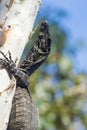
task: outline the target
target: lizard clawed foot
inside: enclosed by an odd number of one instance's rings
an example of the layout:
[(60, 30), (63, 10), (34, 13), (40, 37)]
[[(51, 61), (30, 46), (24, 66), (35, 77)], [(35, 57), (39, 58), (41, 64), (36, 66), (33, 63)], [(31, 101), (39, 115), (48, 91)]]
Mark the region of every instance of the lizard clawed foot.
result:
[(0, 63), (2, 67), (3, 68), (11, 70), (12, 68), (16, 66), (15, 62), (13, 61), (11, 55), (10, 51), (8, 51), (8, 58), (1, 50), (0, 52), (4, 58), (5, 59), (0, 58)]

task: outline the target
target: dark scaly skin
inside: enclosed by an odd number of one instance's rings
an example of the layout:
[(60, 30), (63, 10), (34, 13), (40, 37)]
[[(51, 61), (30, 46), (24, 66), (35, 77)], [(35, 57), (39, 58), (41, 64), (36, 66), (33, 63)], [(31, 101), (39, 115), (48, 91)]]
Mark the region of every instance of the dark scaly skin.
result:
[(28, 91), (26, 91), (28, 90), (24, 88), (20, 89), (22, 88), (18, 86), (17, 87), (13, 100), (12, 106), (11, 113), (9, 121), (8, 128), (7, 130), (36, 130), (38, 126), (38, 112), (36, 104), (34, 102), (29, 95)]
[(35, 104), (32, 99), (32, 98), (28, 89), (29, 81), (29, 77), (43, 62), (47, 57), (50, 52), (50, 46), (51, 42), (48, 25), (46, 21), (43, 21), (40, 28), (40, 32), (37, 40), (27, 56), (26, 60), (17, 68), (15, 62), (14, 63), (12, 59), (9, 51), (9, 58), (6, 57), (2, 51), (1, 53), (5, 59), (0, 59), (2, 61), (2, 65), (8, 70), (10, 71), (10, 74), (14, 75), (14, 76), (17, 81), (17, 83), (15, 95), (13, 99), (11, 114), (7, 130), (35, 130), (37, 129), (38, 117), (38, 113), (37, 108)]
[(24, 61), (20, 66), (20, 68), (25, 69), (23, 70), (27, 72), (29, 76), (43, 63), (46, 59), (50, 52), (51, 44), (51, 40), (49, 32), (49, 27), (47, 23), (47, 21), (43, 21), (40, 28), (40, 32), (38, 38), (38, 39), (35, 43), (33, 47), (31, 49), (28, 55), (27, 56), (26, 60), (24, 60)]

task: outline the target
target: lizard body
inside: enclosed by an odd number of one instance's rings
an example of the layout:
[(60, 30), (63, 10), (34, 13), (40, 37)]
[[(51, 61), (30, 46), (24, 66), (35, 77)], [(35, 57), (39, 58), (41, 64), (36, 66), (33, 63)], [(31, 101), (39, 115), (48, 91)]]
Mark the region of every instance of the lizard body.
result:
[(43, 62), (47, 57), (50, 52), (51, 41), (49, 32), (49, 28), (47, 22), (48, 21), (43, 21), (40, 28), (40, 32), (37, 40), (34, 45), (31, 49), (23, 63), (17, 68), (15, 62), (13, 61), (11, 57), (11, 53), (9, 51), (9, 57), (8, 59), (2, 51), (1, 53), (5, 59), (0, 59), (2, 61), (2, 65), (8, 70), (6, 71), (10, 71), (10, 75), (11, 73), (15, 78), (17, 82), (16, 90), (15, 95), (13, 99), (12, 108), (10, 118), (8, 125), (8, 129), (6, 130), (35, 130), (37, 129), (38, 119), (38, 113), (37, 108), (30, 94), (30, 92), (28, 88), (29, 86), (29, 77)]

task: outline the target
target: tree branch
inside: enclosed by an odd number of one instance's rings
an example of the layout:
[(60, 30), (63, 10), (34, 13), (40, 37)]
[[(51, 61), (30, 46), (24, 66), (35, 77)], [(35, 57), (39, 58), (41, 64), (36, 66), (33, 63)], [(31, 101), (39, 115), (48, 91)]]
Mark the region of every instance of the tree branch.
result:
[[(25, 46), (29, 39), (30, 34), (31, 34), (34, 23), (39, 7), (41, 3), (41, 1), (39, 0), (9, 0), (9, 3), (8, 0), (0, 0), (0, 37), (0, 50), (4, 52), (5, 54), (9, 51), (11, 52), (12, 58), (14, 61), (18, 57), (17, 66), (19, 62), (23, 51)], [(14, 77), (10, 78), (6, 70), (5, 69), (1, 69), (0, 72), (0, 110), (2, 114), (0, 116), (0, 129), (2, 130), (6, 130), (9, 117), (11, 109), (13, 96), (14, 96), (16, 83)], [(2, 55), (0, 55), (0, 58), (2, 58)]]

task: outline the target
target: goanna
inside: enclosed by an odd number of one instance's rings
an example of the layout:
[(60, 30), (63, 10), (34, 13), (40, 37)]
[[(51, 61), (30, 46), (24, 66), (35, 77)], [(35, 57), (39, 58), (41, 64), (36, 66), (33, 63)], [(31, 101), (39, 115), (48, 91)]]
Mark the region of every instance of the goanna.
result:
[(11, 53), (9, 51), (9, 57), (7, 58), (5, 54), (2, 52), (0, 52), (3, 55), (4, 59), (0, 59), (1, 62), (3, 67), (8, 71), (10, 71), (10, 75), (11, 73), (15, 78), (17, 82), (16, 91), (13, 100), (11, 113), (10, 118), (8, 125), (8, 129), (6, 130), (35, 130), (37, 129), (38, 117), (38, 113), (37, 108), (31, 96), (28, 88), (29, 86), (29, 78), (34, 71), (40, 66), (47, 57), (49, 55), (50, 51), (51, 44), (51, 40), (49, 32), (49, 28), (47, 22), (48, 21), (43, 21), (40, 28), (40, 32), (37, 40), (34, 45), (31, 49), (23, 63), (17, 68), (15, 63), (12, 59), (11, 57)]

